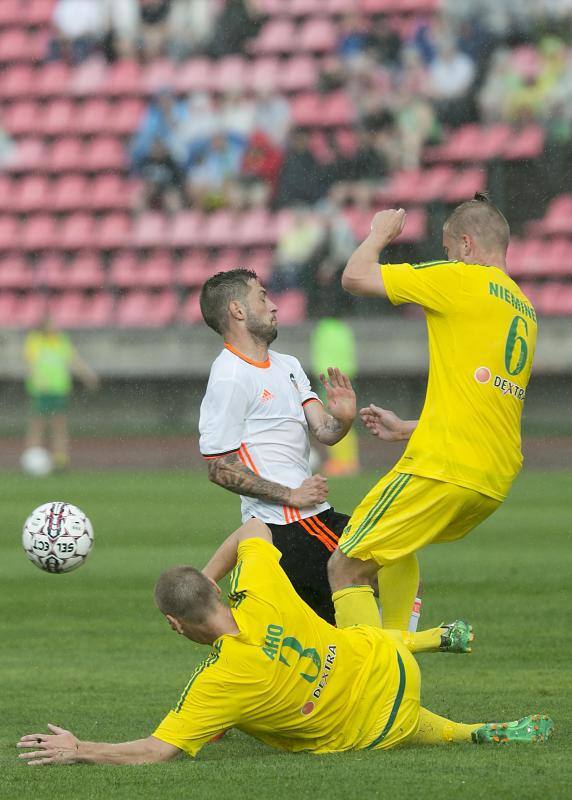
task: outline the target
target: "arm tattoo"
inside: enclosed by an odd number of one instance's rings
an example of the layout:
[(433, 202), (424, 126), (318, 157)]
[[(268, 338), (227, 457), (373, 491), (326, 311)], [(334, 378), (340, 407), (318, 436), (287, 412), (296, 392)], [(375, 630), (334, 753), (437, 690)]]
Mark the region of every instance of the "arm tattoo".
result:
[(263, 478), (257, 475), (241, 462), (237, 453), (234, 453), (208, 461), (208, 476), (211, 481), (234, 493), (276, 503), (289, 504), (291, 492), (290, 488)]
[(323, 444), (328, 445), (332, 445), (341, 440), (347, 431), (347, 427), (345, 426), (330, 414), (325, 412), (323, 418), (318, 425), (312, 426), (311, 430), (315, 437)]

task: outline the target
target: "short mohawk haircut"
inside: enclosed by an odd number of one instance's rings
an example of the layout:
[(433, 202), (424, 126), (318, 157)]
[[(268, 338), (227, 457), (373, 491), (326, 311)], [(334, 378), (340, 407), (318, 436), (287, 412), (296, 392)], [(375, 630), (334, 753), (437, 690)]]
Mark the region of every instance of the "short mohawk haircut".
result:
[(510, 227), (504, 215), (492, 202), (487, 192), (476, 192), (473, 199), (465, 202), (456, 207), (445, 222), (445, 229), (448, 234), (456, 238), (468, 233), (486, 248), (507, 250), (510, 238)]

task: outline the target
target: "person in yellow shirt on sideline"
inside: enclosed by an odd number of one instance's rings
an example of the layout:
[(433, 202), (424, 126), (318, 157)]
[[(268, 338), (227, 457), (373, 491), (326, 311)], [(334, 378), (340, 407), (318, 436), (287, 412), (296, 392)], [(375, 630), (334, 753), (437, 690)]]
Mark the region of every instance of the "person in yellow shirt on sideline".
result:
[(69, 465), (69, 440), (66, 415), (69, 397), (72, 389), (72, 375), (77, 375), (87, 388), (94, 390), (98, 388), (99, 382), (97, 375), (80, 357), (66, 334), (56, 329), (48, 316), (40, 329), (31, 331), (25, 339), (24, 353), (27, 369), (26, 388), (31, 401), (31, 412), (28, 422), (25, 440), (25, 448), (43, 447), (47, 425), (51, 430), (52, 459), (56, 468), (63, 469)]
[[(271, 746), (293, 752), (330, 753), (351, 750), (383, 750), (405, 742), (414, 745), (457, 743), (544, 742), (550, 737), (554, 723), (547, 717), (533, 714), (515, 722), (462, 724), (450, 721), (420, 707), (420, 672), (412, 653), (430, 649), (467, 652), (469, 625), (459, 622), (438, 629), (441, 647), (429, 648), (418, 644), (417, 635), (362, 626), (339, 630), (320, 618), (298, 595), (279, 564), (281, 554), (273, 545), (269, 527), (252, 518), (223, 543), (202, 573), (190, 566), (175, 566), (162, 574), (155, 587), (155, 602), (173, 630), (194, 642), (211, 645), (210, 654), (194, 671), (177, 703), (149, 737), (117, 744), (86, 742), (62, 728), (49, 724), (50, 733), (26, 734), (17, 745), (30, 751), (19, 755), (31, 765), (86, 763), (134, 764), (167, 761), (183, 752), (194, 757), (203, 746), (233, 726)], [(212, 577), (226, 573), (233, 564), (228, 607), (220, 601), (218, 588)]]
[[(377, 572), (384, 626), (401, 629), (401, 620), (408, 620), (419, 577), (416, 551), (428, 544), (459, 540), (493, 513), (505, 498), (522, 465), (520, 421), (536, 343), (537, 321), (534, 307), (507, 273), (506, 256), (510, 233), (506, 218), (484, 195), (480, 194), (457, 207), (445, 222), (442, 241), (447, 259), (417, 264), (379, 264), (379, 254), (401, 231), (406, 220), (403, 209), (379, 212), (373, 219), (370, 234), (349, 259), (342, 277), (343, 288), (356, 295), (386, 297), (394, 304), (416, 303), (424, 309), (428, 328), (430, 364), (426, 399), (419, 421), (410, 423), (413, 432), (401, 460), (371, 490), (354, 511), (327, 566), (339, 627), (358, 623), (379, 625), (379, 615), (370, 584)], [(362, 418), (374, 433), (380, 417), (374, 406), (362, 411)]]

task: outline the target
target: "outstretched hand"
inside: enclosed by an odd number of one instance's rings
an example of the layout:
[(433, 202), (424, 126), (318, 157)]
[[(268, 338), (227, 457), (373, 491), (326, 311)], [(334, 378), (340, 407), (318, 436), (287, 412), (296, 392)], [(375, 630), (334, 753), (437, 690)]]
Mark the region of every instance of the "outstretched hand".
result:
[(19, 759), (28, 759), (28, 765), (71, 764), (78, 762), (79, 740), (75, 735), (69, 731), (52, 724), (47, 725), (52, 734), (42, 733), (24, 735), (17, 744), (17, 748), (33, 748), (32, 752), (26, 752), (19, 755)]
[(409, 437), (410, 433), (407, 429), (406, 423), (393, 412), (389, 410), (381, 408), (371, 403), (369, 406), (360, 410), (360, 415), (362, 420), (370, 432), (379, 439), (389, 442), (401, 441)]
[(349, 378), (336, 367), (329, 367), (327, 371), (327, 377), (324, 373), (319, 376), (325, 391), (328, 410), (335, 419), (343, 423), (350, 423), (354, 420), (357, 410), (355, 393)]

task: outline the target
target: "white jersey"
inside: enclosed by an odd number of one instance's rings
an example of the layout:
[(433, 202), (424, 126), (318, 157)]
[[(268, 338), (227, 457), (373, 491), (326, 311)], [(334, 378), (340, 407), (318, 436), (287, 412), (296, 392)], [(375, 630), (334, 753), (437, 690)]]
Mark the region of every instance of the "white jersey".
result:
[[(228, 344), (212, 365), (206, 393), (201, 405), (199, 426), (201, 454), (208, 459), (236, 452), (244, 464), (261, 477), (291, 488), (296, 488), (312, 474), (309, 465), (310, 442), (303, 406), (311, 401), (320, 402), (298, 360), (294, 357), (271, 351), (265, 362), (255, 362), (239, 353)], [(255, 517), (265, 522), (282, 525), (320, 513), (330, 507), (327, 502), (303, 509), (294, 508), (251, 497), (241, 496), (242, 521)]]

